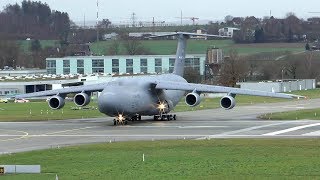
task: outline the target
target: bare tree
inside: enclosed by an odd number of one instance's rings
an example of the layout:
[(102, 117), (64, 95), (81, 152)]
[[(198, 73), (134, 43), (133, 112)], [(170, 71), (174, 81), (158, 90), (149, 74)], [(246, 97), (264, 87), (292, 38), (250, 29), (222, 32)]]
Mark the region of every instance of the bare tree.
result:
[(16, 43), (11, 41), (4, 40), (0, 40), (0, 67), (7, 66), (15, 67), (17, 64), (17, 60), (19, 53), (19, 49)]
[(138, 55), (151, 54), (150, 51), (145, 48), (142, 44), (140, 40), (132, 38), (130, 39), (129, 37), (125, 37), (124, 40), (123, 44), (127, 52), (127, 54), (132, 55)]
[(185, 68), (184, 77), (188, 82), (193, 83), (199, 83), (201, 80), (200, 76), (198, 71), (191, 67), (187, 67)]
[(120, 53), (120, 44), (119, 40), (113, 40), (110, 47), (108, 49), (108, 54), (113, 55), (119, 55)]
[(229, 57), (225, 59), (221, 67), (220, 72), (220, 76), (219, 81), (218, 79), (219, 84), (227, 86), (235, 87), (237, 82), (241, 80), (245, 79), (248, 73), (248, 67), (247, 63), (244, 59), (240, 58), (237, 51), (233, 49), (231, 49), (229, 53)]

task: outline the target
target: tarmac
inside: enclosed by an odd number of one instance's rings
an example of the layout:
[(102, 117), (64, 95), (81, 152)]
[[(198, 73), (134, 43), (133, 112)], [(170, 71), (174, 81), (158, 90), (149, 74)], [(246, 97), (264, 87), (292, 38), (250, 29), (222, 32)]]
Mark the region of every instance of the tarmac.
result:
[(68, 120), (33, 122), (0, 122), (0, 154), (4, 154), (29, 151), (43, 149), (58, 148), (66, 146), (93, 143), (110, 143), (122, 141), (131, 141), (144, 140), (151, 141), (167, 139), (201, 139), (224, 138), (320, 138), (320, 121), (304, 120), (275, 121), (271, 120), (261, 120), (256, 117), (262, 114), (303, 109), (320, 108), (320, 99), (314, 99), (312, 100), (303, 100), (279, 103), (265, 104), (259, 104), (247, 106), (238, 106), (231, 110), (216, 109), (176, 113), (178, 118), (176, 121), (153, 121), (153, 117), (143, 117), (142, 121), (130, 122), (125, 126), (113, 126), (113, 118), (107, 117), (103, 118), (89, 119)]

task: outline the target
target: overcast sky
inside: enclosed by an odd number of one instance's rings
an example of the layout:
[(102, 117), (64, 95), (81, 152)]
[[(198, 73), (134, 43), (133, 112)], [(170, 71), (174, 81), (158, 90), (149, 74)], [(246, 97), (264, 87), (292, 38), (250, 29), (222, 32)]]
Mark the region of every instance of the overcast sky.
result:
[[(320, 0), (248, 0), (200, 0), (196, 1), (184, 0), (99, 0), (100, 19), (107, 18), (111, 19), (111, 21), (129, 21), (132, 13), (136, 13), (136, 20), (151, 20), (154, 16), (159, 21), (178, 21), (180, 20), (174, 17), (180, 17), (181, 10), (184, 17), (198, 17), (203, 20), (223, 20), (226, 15), (239, 16), (243, 17), (252, 15), (259, 17), (269, 16), (271, 10), (273, 16), (278, 17), (284, 17), (287, 12), (294, 12), (298, 17), (305, 18), (317, 15), (320, 16), (320, 14), (311, 14), (307, 12), (320, 12)], [(73, 21), (83, 21), (85, 13), (86, 20), (96, 20), (96, 0), (39, 0), (42, 2), (46, 2), (52, 9), (67, 12)], [(0, 6), (1, 8), (8, 4), (20, 3), (23, 0), (0, 0)]]

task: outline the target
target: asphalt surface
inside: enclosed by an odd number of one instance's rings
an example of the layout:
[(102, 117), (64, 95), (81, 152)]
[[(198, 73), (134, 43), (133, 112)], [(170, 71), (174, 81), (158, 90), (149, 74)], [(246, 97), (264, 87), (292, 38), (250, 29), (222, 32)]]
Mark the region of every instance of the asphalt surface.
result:
[(175, 121), (154, 121), (149, 117), (143, 117), (143, 121), (130, 122), (125, 126), (113, 126), (112, 118), (87, 119), (75, 120), (32, 122), (0, 122), (0, 154), (55, 148), (72, 145), (102, 142), (110, 143), (120, 141), (143, 140), (176, 139), (199, 139), (222, 138), (316, 138), (320, 137), (320, 121), (303, 120), (301, 121), (274, 121), (257, 119), (257, 116), (267, 113), (294, 110), (315, 108), (320, 107), (320, 99), (307, 100), (268, 104), (263, 104), (237, 107), (232, 110), (217, 109), (176, 113), (179, 119)]

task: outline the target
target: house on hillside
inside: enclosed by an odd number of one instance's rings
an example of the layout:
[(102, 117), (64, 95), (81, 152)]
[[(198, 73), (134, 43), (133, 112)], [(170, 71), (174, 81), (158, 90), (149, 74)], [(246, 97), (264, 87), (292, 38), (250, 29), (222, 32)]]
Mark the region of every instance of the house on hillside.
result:
[(235, 31), (239, 31), (240, 29), (238, 28), (230, 27), (227, 27), (219, 29), (219, 35), (222, 36), (227, 36), (232, 38), (235, 32)]

